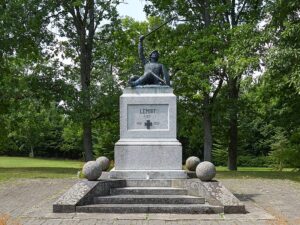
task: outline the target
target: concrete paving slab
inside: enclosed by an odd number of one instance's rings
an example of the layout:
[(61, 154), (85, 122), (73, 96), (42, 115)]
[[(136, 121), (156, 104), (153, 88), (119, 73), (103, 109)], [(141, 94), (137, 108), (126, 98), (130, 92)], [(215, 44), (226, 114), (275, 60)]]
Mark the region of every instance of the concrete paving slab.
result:
[(97, 220), (95, 219), (83, 219), (79, 221), (78, 225), (96, 225), (97, 224)]
[(62, 225), (62, 220), (60, 219), (46, 219), (46, 222), (42, 225)]

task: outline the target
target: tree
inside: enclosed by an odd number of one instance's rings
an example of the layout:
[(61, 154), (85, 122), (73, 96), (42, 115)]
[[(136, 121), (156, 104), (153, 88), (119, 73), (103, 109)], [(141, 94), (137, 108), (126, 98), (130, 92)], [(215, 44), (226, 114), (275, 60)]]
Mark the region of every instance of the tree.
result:
[[(258, 33), (257, 24), (261, 19), (262, 5), (262, 1), (208, 1), (210, 0), (199, 1), (189, 0), (191, 1), (169, 0), (161, 1), (151, 0), (152, 4), (146, 7), (147, 13), (160, 13), (160, 15), (176, 15), (181, 17), (187, 26), (185, 39), (192, 41), (182, 41), (188, 43), (195, 48), (193, 52), (186, 51), (186, 48), (182, 48), (185, 53), (193, 56), (199, 56), (194, 58), (185, 57), (187, 65), (196, 65), (194, 71), (201, 72), (195, 75), (188, 72), (188, 76), (179, 78), (181, 83), (185, 79), (196, 95), (201, 94), (202, 102), (200, 106), (202, 108), (204, 132), (205, 159), (211, 160), (212, 139), (211, 118), (213, 103), (224, 81), (228, 87), (228, 98), (230, 99), (228, 108), (229, 112), (229, 146), (228, 144), (229, 158), (228, 167), (232, 170), (236, 170), (237, 153), (238, 103), (240, 81), (243, 75), (251, 74), (258, 66), (259, 58), (257, 53), (258, 43)], [(200, 58), (197, 50), (202, 53)], [(191, 83), (199, 87), (195, 88)], [(197, 79), (193, 78), (196, 76), (200, 77)], [(197, 36), (197, 38), (191, 38)]]
[[(212, 134), (212, 125), (211, 118), (214, 101), (223, 83), (223, 72), (216, 66), (216, 62), (220, 56), (216, 53), (222, 44), (219, 38), (215, 36), (216, 29), (209, 29), (212, 22), (210, 14), (210, 10), (205, 1), (203, 5), (199, 4), (192, 8), (193, 14), (190, 13), (191, 5), (195, 3), (180, 1), (166, 1), (162, 2), (156, 1), (152, 1), (154, 5), (158, 10), (162, 10), (162, 14), (170, 16), (175, 14), (181, 16), (185, 22), (184, 24), (179, 24), (169, 37), (169, 45), (173, 45), (172, 53), (170, 58), (174, 59), (169, 64), (172, 68), (175, 85), (179, 95), (183, 96), (185, 101), (191, 103), (195, 109), (194, 113), (198, 116), (198, 114), (202, 114), (202, 120), (204, 139), (204, 160), (211, 161), (211, 154), (213, 141)], [(153, 13), (154, 9), (149, 6), (146, 9), (148, 13)], [(172, 4), (177, 7), (171, 7)]]
[[(4, 98), (0, 100), (1, 109), (1, 122), (8, 120), (2, 120), (12, 107), (11, 102), (21, 99), (24, 104), (23, 109), (27, 106), (26, 99), (32, 99), (39, 104), (46, 106), (48, 102), (55, 101), (63, 113), (70, 115), (74, 121), (83, 123), (84, 148), (86, 152), (86, 160), (92, 159), (92, 139), (91, 135), (92, 107), (94, 103), (91, 95), (95, 88), (91, 88), (91, 82), (97, 83), (91, 76), (93, 66), (94, 42), (95, 36), (106, 30), (111, 20), (116, 21), (117, 15), (116, 6), (120, 1), (57, 1), (29, 0), (27, 1), (6, 1), (0, 6), (1, 14), (1, 47), (0, 51), (1, 59), (1, 71), (6, 76), (0, 77), (0, 83), (6, 88), (1, 88), (1, 93)], [(7, 137), (8, 131), (2, 134)], [(65, 63), (65, 59), (72, 63)], [(13, 117), (7, 117), (9, 121)], [(77, 77), (78, 72), (82, 75)]]
[(47, 32), (47, 25), (49, 21), (46, 16), (48, 12), (41, 0), (31, 0), (24, 3), (24, 1), (14, 0), (16, 1), (2, 1), (0, 7), (0, 44), (0, 87), (0, 124), (4, 129), (1, 130), (0, 135), (1, 142), (0, 147), (6, 148), (10, 142), (8, 137), (10, 132), (7, 126), (8, 118), (10, 118), (11, 109), (20, 101), (29, 97), (27, 82), (29, 79), (25, 77), (31, 75), (33, 65), (42, 59), (42, 45), (51, 41), (53, 36)]
[(117, 14), (116, 7), (119, 3), (119, 1), (109, 0), (111, 1), (101, 0), (95, 0), (77, 1), (57, 1), (59, 8), (57, 8), (55, 13), (57, 15), (55, 21), (60, 31), (60, 35), (67, 38), (71, 44), (69, 45), (65, 42), (67, 49), (66, 55), (74, 57), (76, 63), (79, 62), (80, 72), (81, 105), (80, 112), (83, 129), (83, 146), (85, 154), (85, 161), (93, 160), (92, 139), (92, 118), (91, 116), (92, 112), (91, 91), (90, 87), (92, 78), (91, 76), (93, 67), (93, 59), (94, 41), (96, 32), (99, 32), (100, 26), (104, 29), (107, 25), (103, 25), (104, 20), (111, 21), (116, 20)]
[(271, 103), (268, 112), (268, 117), (271, 118), (270, 123), (275, 129), (270, 146), (272, 150), (270, 154), (272, 158), (276, 160), (277, 166), (281, 169), (285, 166), (300, 168), (300, 163), (299, 159), (300, 155), (299, 143), (300, 127), (299, 111), (300, 107), (300, 91), (299, 87), (300, 81), (300, 65), (299, 61), (300, 53), (300, 40), (299, 42), (300, 20), (299, 13), (300, 5), (298, 0), (286, 2), (277, 0), (268, 3), (268, 11), (272, 19), (268, 25), (267, 30), (270, 35), (270, 48), (266, 57), (266, 71), (261, 82), (261, 87), (264, 91), (263, 101), (266, 105)]

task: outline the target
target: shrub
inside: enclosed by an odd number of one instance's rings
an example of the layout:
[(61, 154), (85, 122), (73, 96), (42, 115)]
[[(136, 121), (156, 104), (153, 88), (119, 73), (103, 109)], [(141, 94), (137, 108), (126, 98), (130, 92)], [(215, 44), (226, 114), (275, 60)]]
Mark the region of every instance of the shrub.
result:
[[(242, 155), (238, 156), (237, 164), (238, 166), (247, 167), (269, 167), (272, 163), (272, 159), (268, 157), (264, 156), (257, 156), (245, 155)], [(213, 160), (212, 160), (215, 165), (218, 166), (227, 166), (228, 158), (228, 151), (224, 149), (214, 149), (212, 153)]]
[(281, 170), (286, 167), (299, 168), (300, 168), (300, 145), (298, 135), (299, 137), (300, 131), (296, 132), (288, 139), (286, 134), (282, 131), (278, 131), (273, 137), (274, 141), (271, 145), (271, 151), (269, 155), (269, 159), (273, 161), (272, 166), (278, 169)]
[(254, 156), (247, 155), (243, 156), (238, 156), (237, 164), (238, 166), (249, 167), (269, 167), (271, 163), (271, 159), (265, 156), (260, 156), (256, 157)]
[(213, 162), (215, 166), (227, 166), (228, 156), (228, 151), (224, 149), (214, 149), (212, 152), (212, 162)]

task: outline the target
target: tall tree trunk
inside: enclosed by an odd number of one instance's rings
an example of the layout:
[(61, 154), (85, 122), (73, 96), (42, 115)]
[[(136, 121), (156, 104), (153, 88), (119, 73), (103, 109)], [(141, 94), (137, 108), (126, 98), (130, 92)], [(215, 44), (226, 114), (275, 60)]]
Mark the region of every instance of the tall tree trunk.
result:
[(204, 134), (204, 161), (211, 161), (212, 159), (212, 132), (211, 113), (210, 102), (210, 98), (208, 93), (205, 93), (204, 96), (204, 109), (203, 116)]
[(83, 116), (83, 145), (85, 156), (85, 161), (89, 161), (93, 160), (92, 137), (91, 109), (90, 83), (91, 79), (92, 63), (92, 53), (95, 30), (95, 26), (94, 9), (95, 5), (94, 0), (88, 0), (86, 4), (85, 15), (89, 20), (89, 22), (87, 25), (82, 22), (86, 19), (81, 20), (80, 12), (78, 12), (78, 17), (81, 22), (77, 23), (77, 30), (79, 35), (80, 45), (80, 69), (81, 81), (82, 95), (83, 111), (84, 109)]
[(93, 160), (92, 142), (92, 131), (91, 120), (85, 120), (83, 124), (83, 146), (85, 154), (85, 161), (89, 161)]
[[(93, 58), (92, 55), (95, 33), (99, 24), (104, 20), (108, 19), (107, 16), (114, 19), (114, 7), (118, 4), (118, 0), (114, 3), (114, 1), (103, 1), (88, 0), (84, 1), (79, 1), (78, 4), (71, 1), (58, 1), (72, 17), (75, 28), (79, 46), (80, 68), (81, 91), (82, 115), (83, 139), (83, 146), (85, 154), (85, 160), (88, 161), (93, 159), (92, 142), (92, 126), (91, 117), (92, 119), (91, 110), (91, 101), (90, 84)], [(110, 7), (111, 3), (115, 6)], [(96, 10), (97, 7), (100, 10)], [(79, 4), (82, 2), (84, 4)]]
[[(93, 160), (92, 139), (92, 133), (91, 114), (91, 103), (89, 86), (90, 86), (89, 82), (86, 81), (89, 80), (90, 76), (90, 72), (87, 70), (81, 69), (81, 75), (82, 93), (83, 111), (84, 109), (83, 116), (83, 147), (85, 155), (85, 161), (89, 161)], [(84, 60), (84, 63), (80, 65), (82, 68), (86, 68), (86, 60)]]
[(90, 85), (92, 65), (92, 42), (93, 40), (86, 38), (86, 30), (82, 26), (80, 36), (80, 68), (82, 95), (81, 94), (83, 107), (82, 109), (83, 121), (83, 147), (85, 155), (85, 161), (89, 161), (93, 160), (92, 140), (92, 136), (91, 113), (91, 104), (90, 89)]
[(83, 115), (83, 146), (85, 154), (85, 161), (89, 161), (93, 160), (92, 139), (92, 135), (91, 114), (91, 109), (90, 88), (91, 64), (92, 59), (91, 56), (91, 52), (88, 51), (87, 47), (84, 43), (81, 49), (81, 77), (82, 97), (83, 109), (81, 110), (84, 110)]
[[(211, 161), (212, 159), (212, 141), (213, 143), (212, 136), (212, 132), (211, 111), (211, 106), (213, 102), (214, 101), (210, 101), (210, 98), (208, 90), (204, 91), (204, 97), (203, 106), (204, 110), (203, 115), (204, 137), (204, 161)], [(201, 7), (203, 19), (204, 19), (204, 27), (208, 29), (211, 23), (211, 19), (209, 9), (209, 4), (210, 4), (209, 0), (206, 0), (202, 2), (202, 7)], [(208, 73), (205, 78), (206, 81), (208, 85), (210, 85), (210, 81)]]
[(231, 170), (237, 170), (237, 154), (238, 134), (238, 115), (237, 117), (238, 111), (238, 95), (239, 89), (237, 86), (237, 78), (232, 78), (234, 79), (229, 79), (228, 86), (229, 84), (229, 97), (230, 103), (229, 108), (229, 136), (228, 157), (228, 169)]
[[(238, 107), (239, 81), (239, 77), (237, 76), (233, 78), (228, 77), (229, 99), (229, 135), (228, 156), (228, 169), (231, 170), (237, 170), (237, 155), (238, 133)], [(238, 25), (236, 10), (236, 2), (237, 1), (233, 0), (231, 1), (230, 14), (229, 12), (231, 19), (231, 29), (232, 29)]]

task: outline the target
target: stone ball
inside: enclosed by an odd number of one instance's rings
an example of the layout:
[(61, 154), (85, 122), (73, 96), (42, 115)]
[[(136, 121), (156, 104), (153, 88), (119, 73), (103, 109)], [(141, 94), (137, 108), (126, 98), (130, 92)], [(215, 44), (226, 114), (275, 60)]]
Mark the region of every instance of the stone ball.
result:
[(109, 167), (110, 163), (109, 159), (107, 157), (103, 156), (99, 157), (95, 160), (100, 163), (102, 170), (103, 171), (107, 171)]
[(85, 178), (86, 178), (90, 181), (94, 181), (98, 179), (101, 175), (102, 174), (102, 170), (99, 162), (94, 161), (90, 161), (86, 163), (85, 163), (83, 167), (82, 172)]
[(186, 168), (190, 171), (195, 171), (197, 166), (200, 162), (200, 159), (198, 157), (192, 156), (190, 157), (186, 160)]
[(196, 174), (198, 178), (202, 181), (210, 181), (214, 178), (216, 174), (216, 170), (215, 166), (211, 162), (206, 161), (199, 163), (199, 164), (196, 169)]

